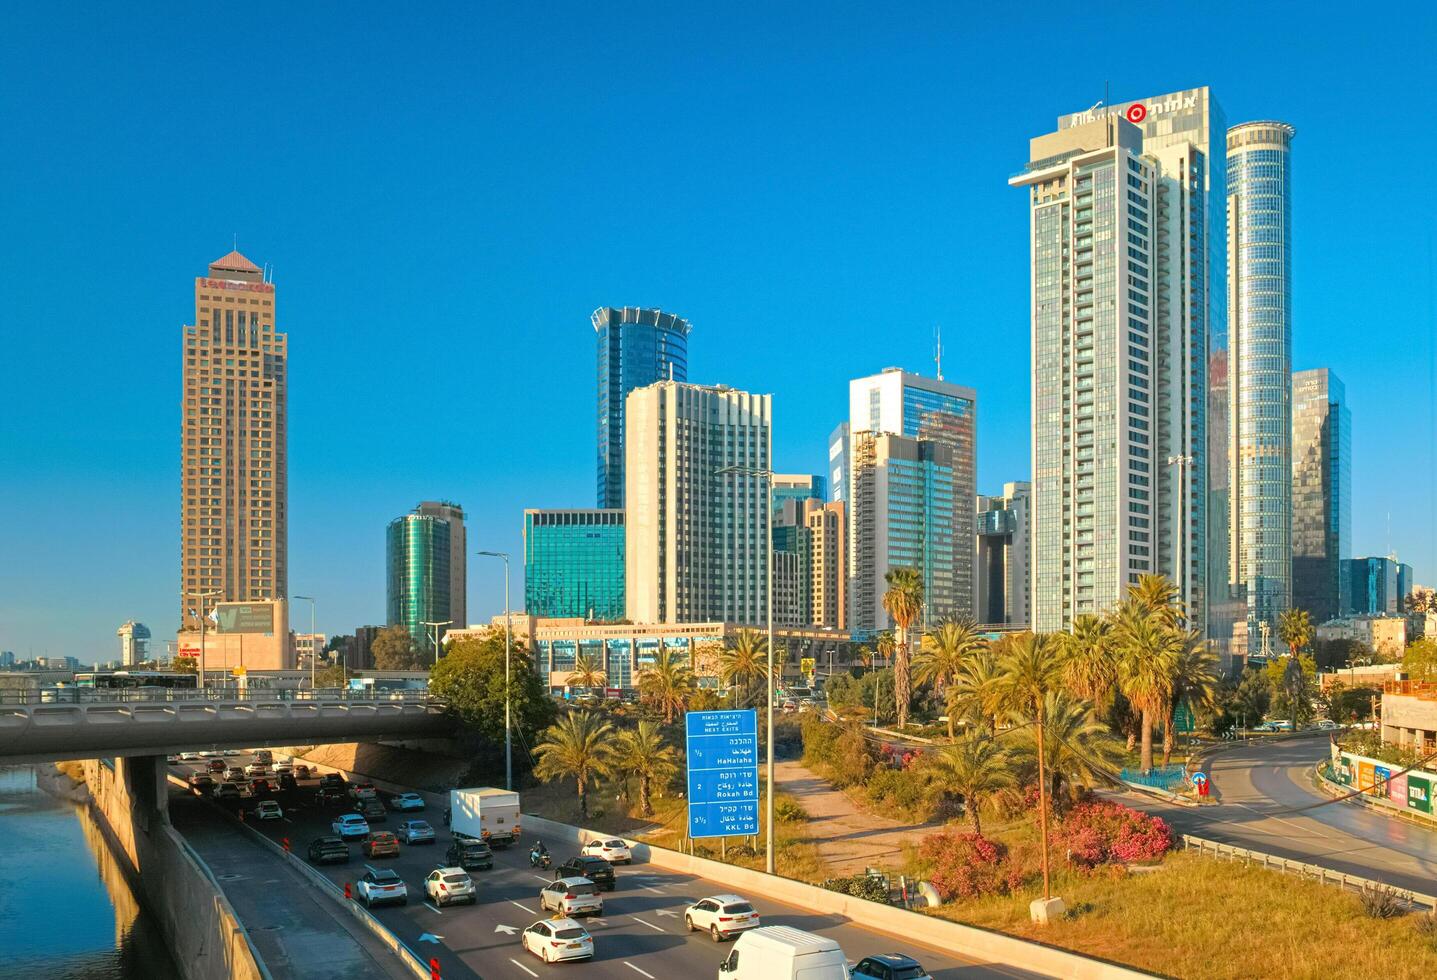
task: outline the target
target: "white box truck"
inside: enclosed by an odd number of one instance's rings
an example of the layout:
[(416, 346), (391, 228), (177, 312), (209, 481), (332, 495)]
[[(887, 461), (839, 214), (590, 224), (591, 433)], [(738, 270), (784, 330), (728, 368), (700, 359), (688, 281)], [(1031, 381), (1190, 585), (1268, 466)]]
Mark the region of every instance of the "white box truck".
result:
[(719, 968), (717, 980), (849, 980), (850, 975), (846, 957), (841, 947), (835, 940), (786, 926), (771, 926), (751, 929), (742, 933)]
[(451, 832), (454, 836), (483, 839), (493, 847), (503, 847), (517, 842), (520, 834), (520, 800), (518, 792), (486, 787), (451, 790), (450, 806), (448, 818)]

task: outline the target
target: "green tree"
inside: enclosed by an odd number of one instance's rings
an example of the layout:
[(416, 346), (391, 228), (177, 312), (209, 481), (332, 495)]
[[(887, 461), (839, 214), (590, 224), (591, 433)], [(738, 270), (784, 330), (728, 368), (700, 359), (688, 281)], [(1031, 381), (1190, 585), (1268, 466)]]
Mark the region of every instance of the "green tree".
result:
[(735, 635), (732, 646), (724, 650), (720, 657), (720, 678), (727, 685), (738, 684), (742, 691), (741, 707), (753, 703), (753, 682), (768, 678), (768, 655), (766, 635), (758, 630), (744, 628)]
[(171, 664), (171, 670), (176, 673), (197, 674), (198, 670), (198, 657), (181, 655), (175, 657)]
[[(447, 701), (449, 709), (471, 732), (489, 745), (502, 745), (504, 737), (505, 699), (505, 653), (503, 631), (495, 631), (482, 638), (469, 638), (451, 643), (446, 654), (432, 672), (429, 689), (432, 694)], [(557, 710), (524, 645), (516, 642), (510, 656), (510, 701), (513, 724), (523, 741), (529, 741), (536, 732), (552, 723)]]
[(1437, 679), (1437, 640), (1425, 637), (1408, 645), (1401, 662), (1403, 669), (1411, 680), (1428, 681)]
[(1139, 607), (1155, 617), (1165, 626), (1175, 629), (1181, 627), (1186, 615), (1176, 586), (1163, 575), (1145, 574), (1140, 576), (1138, 581), (1129, 586), (1127, 598)]
[(588, 654), (581, 654), (576, 657), (574, 670), (566, 678), (566, 682), (569, 686), (589, 690), (606, 687), (607, 675), (599, 657)]
[(345, 684), (346, 672), (342, 665), (330, 665), (317, 670), (315, 675), (314, 686), (318, 689), (340, 688)]
[(1063, 635), (1063, 670), (1065, 683), (1072, 692), (1092, 702), (1097, 712), (1105, 712), (1111, 705), (1118, 683), (1118, 665), (1109, 623), (1101, 618), (1090, 614), (1075, 617), (1070, 633)]
[(984, 735), (972, 733), (925, 756), (924, 765), (933, 775), (938, 785), (948, 792), (960, 796), (975, 832), (981, 834), (981, 811), (992, 804), (1003, 794), (1014, 789), (1018, 783), (1011, 769), (1009, 755), (995, 740)]
[(1288, 646), (1290, 654), (1294, 656), (1311, 644), (1315, 634), (1310, 615), (1307, 610), (1294, 607), (1286, 610), (1280, 614), (1278, 624), (1278, 633), (1280, 640)]
[(376, 668), (386, 670), (409, 670), (418, 669), (424, 660), (414, 639), (404, 627), (396, 625), (386, 627), (375, 636), (371, 646), (371, 654)]
[(1263, 671), (1251, 668), (1244, 673), (1234, 692), (1230, 709), (1237, 716), (1240, 725), (1250, 728), (1262, 720), (1266, 715), (1271, 705), (1272, 689)]
[(1035, 721), (1038, 767), (1040, 839), (1045, 900), (1051, 897), (1048, 852), (1048, 831), (1047, 826), (1048, 800), (1044, 743), (1045, 708), (1048, 696), (1061, 685), (1062, 665), (1058, 641), (1053, 635), (1028, 633), (1016, 642), (1002, 664), (1003, 674), (1002, 688), (1007, 694), (1012, 710), (1025, 713)]
[(666, 742), (658, 728), (652, 721), (641, 720), (636, 729), (621, 732), (615, 742), (613, 761), (615, 769), (629, 776), (637, 777), (639, 785), (640, 813), (647, 818), (653, 816), (652, 797), (652, 785), (655, 780), (664, 785), (678, 770), (678, 756), (675, 748)]
[(1379, 688), (1365, 687), (1347, 688), (1339, 682), (1331, 690), (1329, 698), (1329, 718), (1341, 724), (1345, 724), (1352, 721), (1361, 721), (1372, 717), (1374, 705), (1382, 698), (1382, 692)]
[(1214, 706), (1218, 681), (1218, 663), (1199, 630), (1194, 629), (1184, 632), (1173, 672), (1171, 694), (1164, 723), (1163, 766), (1169, 765), (1174, 747), (1176, 731), (1176, 707), (1186, 700), (1195, 717), (1198, 712)]
[(1407, 611), (1415, 613), (1437, 613), (1437, 592), (1430, 588), (1418, 586), (1405, 598), (1405, 604)]
[[(972, 620), (950, 620), (942, 623), (936, 629), (923, 637), (918, 652), (913, 661), (913, 677), (919, 685), (930, 685), (944, 696), (969, 659), (987, 648), (987, 643)], [(955, 738), (954, 717), (950, 712), (947, 723), (949, 740)]]
[(911, 695), (910, 661), (911, 655), (911, 629), (920, 617), (923, 603), (923, 581), (918, 569), (910, 567), (897, 567), (884, 574), (888, 587), (882, 598), (882, 605), (895, 624), (897, 631), (894, 665), (896, 724), (900, 730), (906, 726)]
[(612, 725), (590, 711), (574, 709), (546, 730), (534, 750), (537, 761), (532, 773), (541, 780), (575, 779), (581, 820), (588, 820), (587, 791), (596, 780), (609, 774), (614, 768), (615, 749)]
[[(1124, 753), (1122, 744), (1094, 714), (1089, 703), (1056, 689), (1046, 696), (1044, 705), (1045, 731), (1043, 760), (1050, 794), (1055, 797), (1064, 792), (1070, 801), (1077, 801), (1085, 788), (1112, 783), (1113, 772), (1120, 767)], [(1032, 762), (1036, 770), (1037, 750), (1036, 728), (1029, 723), (1014, 731), (1013, 753), (1017, 759)], [(1017, 712), (1012, 716), (1017, 723), (1033, 720), (1027, 712)]]
[(686, 711), (688, 700), (696, 687), (685, 655), (676, 649), (660, 648), (654, 661), (640, 672), (638, 682), (640, 697), (653, 708), (663, 713), (665, 724), (672, 724), (675, 714)]
[(1156, 720), (1164, 716), (1173, 694), (1173, 679), (1184, 640), (1161, 607), (1155, 608), (1132, 593), (1119, 607), (1113, 619), (1113, 631), (1118, 660), (1119, 685), (1125, 697), (1141, 714), (1140, 767), (1145, 771), (1153, 768), (1153, 734)]
[(878, 633), (875, 639), (875, 645), (878, 657), (884, 661), (884, 666), (892, 666), (897, 643), (894, 633), (890, 630), (883, 630)]
[(1293, 656), (1289, 654), (1270, 660), (1263, 671), (1272, 694), (1272, 711), (1279, 716), (1289, 718), (1295, 731), (1313, 719), (1314, 703), (1319, 691), (1316, 674), (1316, 663), (1312, 657), (1305, 655)]

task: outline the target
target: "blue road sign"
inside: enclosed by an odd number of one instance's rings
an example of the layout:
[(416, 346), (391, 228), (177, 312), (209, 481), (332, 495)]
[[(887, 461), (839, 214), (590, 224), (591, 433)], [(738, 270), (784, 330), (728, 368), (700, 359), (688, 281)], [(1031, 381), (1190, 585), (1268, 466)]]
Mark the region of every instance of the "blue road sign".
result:
[(756, 710), (690, 712), (686, 714), (686, 734), (689, 834), (692, 838), (751, 835), (758, 833), (759, 784)]

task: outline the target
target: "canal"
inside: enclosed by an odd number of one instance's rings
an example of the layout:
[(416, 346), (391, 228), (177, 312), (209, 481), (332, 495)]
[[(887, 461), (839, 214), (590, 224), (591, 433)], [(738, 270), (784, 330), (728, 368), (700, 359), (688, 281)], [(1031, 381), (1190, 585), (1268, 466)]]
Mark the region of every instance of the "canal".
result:
[(179, 974), (154, 921), (142, 909), (87, 807), (63, 798), (70, 782), (48, 766), (0, 767), (0, 838), (4, 872), (0, 872), (0, 977), (44, 977), (56, 980), (178, 980)]

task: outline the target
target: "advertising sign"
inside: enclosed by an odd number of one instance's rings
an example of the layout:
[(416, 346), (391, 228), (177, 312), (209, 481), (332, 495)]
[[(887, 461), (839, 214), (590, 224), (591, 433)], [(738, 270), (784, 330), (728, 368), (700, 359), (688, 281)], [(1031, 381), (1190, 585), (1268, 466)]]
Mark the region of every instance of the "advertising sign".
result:
[(756, 710), (689, 712), (685, 715), (688, 795), (689, 837), (694, 838), (752, 835), (758, 833), (759, 785)]
[(1373, 765), (1373, 780), (1370, 791), (1371, 795), (1379, 797), (1387, 795), (1387, 789), (1386, 784), (1391, 774), (1391, 769), (1385, 766)]
[(1398, 806), (1406, 807), (1408, 799), (1408, 775), (1404, 772), (1391, 777), (1388, 783), (1388, 792), (1389, 800)]
[(250, 633), (273, 634), (275, 630), (274, 624), (276, 607), (274, 603), (262, 602), (260, 603), (226, 603), (218, 605), (215, 610), (217, 618), (217, 633)]
[(1408, 808), (1425, 813), (1432, 813), (1431, 793), (1432, 787), (1430, 778), (1414, 773), (1408, 773), (1407, 778), (1407, 797), (1406, 804)]
[(1346, 755), (1339, 755), (1334, 762), (1333, 774), (1335, 781), (1343, 785), (1352, 785), (1354, 776), (1352, 759)]
[(1372, 764), (1364, 761), (1358, 761), (1358, 780), (1356, 788), (1365, 793), (1372, 793), (1375, 780), (1374, 768)]

